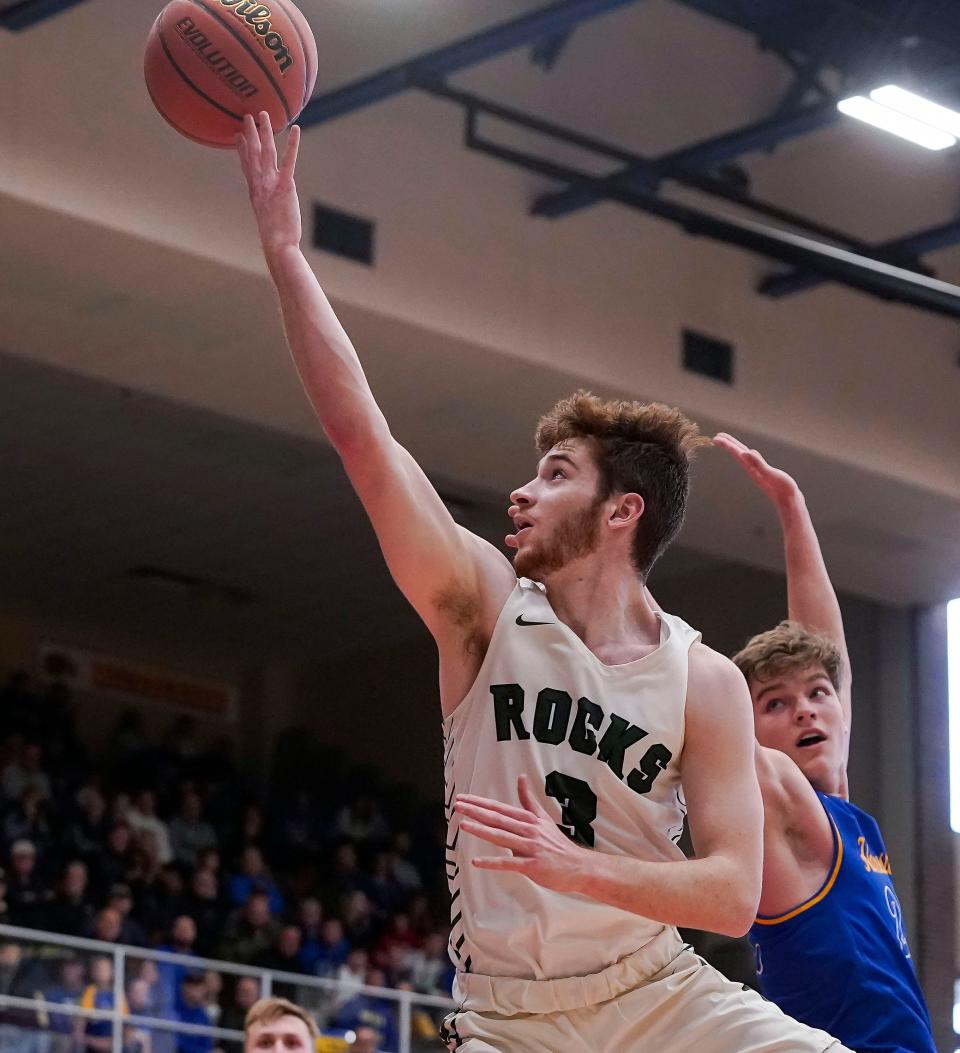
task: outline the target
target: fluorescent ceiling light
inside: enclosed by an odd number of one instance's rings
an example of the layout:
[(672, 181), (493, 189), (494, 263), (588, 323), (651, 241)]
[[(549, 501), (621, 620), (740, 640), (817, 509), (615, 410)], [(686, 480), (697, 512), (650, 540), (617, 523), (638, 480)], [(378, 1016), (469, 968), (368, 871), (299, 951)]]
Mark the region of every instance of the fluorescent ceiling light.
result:
[(903, 114), (864, 96), (856, 96), (838, 102), (838, 109), (843, 113), (875, 126), (931, 150), (941, 150), (955, 145), (957, 140), (952, 134)]
[(960, 113), (938, 104), (896, 85), (890, 84), (871, 91), (870, 98), (874, 101), (907, 116), (945, 132), (960, 139)]

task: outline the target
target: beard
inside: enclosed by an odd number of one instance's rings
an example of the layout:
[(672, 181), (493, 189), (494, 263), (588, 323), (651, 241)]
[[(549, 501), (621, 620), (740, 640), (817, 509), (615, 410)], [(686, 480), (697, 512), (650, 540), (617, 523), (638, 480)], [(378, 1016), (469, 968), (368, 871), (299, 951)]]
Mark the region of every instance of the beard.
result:
[(519, 576), (541, 581), (549, 574), (562, 568), (576, 559), (590, 555), (598, 548), (600, 534), (600, 525), (597, 512), (603, 503), (603, 499), (595, 499), (585, 508), (572, 513), (558, 524), (550, 536), (516, 553), (513, 560), (515, 572)]

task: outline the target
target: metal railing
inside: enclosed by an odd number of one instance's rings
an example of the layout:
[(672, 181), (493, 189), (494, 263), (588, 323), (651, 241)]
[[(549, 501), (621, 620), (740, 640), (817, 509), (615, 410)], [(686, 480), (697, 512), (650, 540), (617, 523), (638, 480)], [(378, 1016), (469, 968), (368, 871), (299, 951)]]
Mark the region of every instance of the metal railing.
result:
[(199, 1035), (242, 1045), (243, 1032), (210, 1025), (191, 1024), (178, 1019), (132, 1013), (127, 1009), (129, 984), (128, 964), (149, 961), (162, 965), (179, 966), (186, 972), (207, 971), (236, 976), (253, 977), (259, 981), (261, 998), (269, 996), (278, 984), (302, 991), (322, 992), (327, 995), (367, 995), (396, 1005), (397, 1048), (383, 1053), (412, 1053), (411, 1026), (416, 1009), (451, 1011), (454, 1003), (449, 998), (403, 990), (355, 985), (346, 986), (334, 979), (235, 964), (230, 962), (70, 936), (14, 926), (0, 924), (0, 943), (16, 943), (24, 950), (31, 945), (40, 945), (46, 951), (34, 961), (56, 963), (65, 957), (49, 951), (84, 952), (92, 957), (112, 959), (112, 1006), (108, 1008), (84, 1008), (78, 1005), (47, 1000), (39, 992), (35, 997), (0, 993), (0, 1008), (36, 1013), (36, 1024), (18, 1023), (17, 1027), (38, 1032), (50, 1031), (39, 1022), (54, 1016), (111, 1021), (111, 1053), (124, 1053), (124, 1032), (131, 1028), (188, 1035)]

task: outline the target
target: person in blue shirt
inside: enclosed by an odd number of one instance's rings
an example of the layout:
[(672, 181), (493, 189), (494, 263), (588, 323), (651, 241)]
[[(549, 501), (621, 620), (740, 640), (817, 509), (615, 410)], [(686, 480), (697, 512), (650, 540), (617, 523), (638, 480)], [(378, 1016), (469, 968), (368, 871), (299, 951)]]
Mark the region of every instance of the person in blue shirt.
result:
[[(176, 1019), (183, 1023), (207, 1027), (211, 1026), (211, 1020), (205, 1006), (206, 982), (203, 972), (187, 972), (182, 976), (176, 1006)], [(177, 1032), (176, 1041), (176, 1053), (212, 1053), (215, 1043), (213, 1036), (194, 1033)]]
[(851, 720), (851, 672), (840, 609), (803, 496), (796, 481), (730, 435), (720, 434), (713, 441), (733, 456), (777, 509), (783, 532), (787, 576), (789, 620), (753, 638), (733, 659), (747, 679), (754, 705), (758, 771), (765, 807), (763, 881), (758, 915), (750, 933), (762, 992), (787, 1014), (832, 1034), (857, 1053), (936, 1053), (928, 1011), (914, 969), (892, 876), (892, 865), (876, 821), (849, 801), (847, 774)]

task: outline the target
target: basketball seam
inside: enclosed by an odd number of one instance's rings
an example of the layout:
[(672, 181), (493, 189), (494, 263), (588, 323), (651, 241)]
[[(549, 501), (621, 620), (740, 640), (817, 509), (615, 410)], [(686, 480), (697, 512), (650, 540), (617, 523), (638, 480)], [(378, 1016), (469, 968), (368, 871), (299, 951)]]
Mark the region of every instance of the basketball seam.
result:
[(166, 43), (161, 11), (161, 15), (158, 19), (159, 39), (166, 56), (174, 70), (191, 89), (213, 106), (228, 116), (233, 118), (242, 124), (243, 117), (229, 110), (208, 95), (200, 88), (194, 84), (177, 64)]
[(147, 89), (150, 98), (161, 117), (175, 130), (182, 135), (194, 142), (204, 146), (216, 148), (228, 148), (212, 141), (200, 138), (187, 130), (172, 119), (151, 90), (148, 82)]
[(291, 24), (300, 44), (304, 68), (304, 88), (302, 98), (301, 110), (304, 108), (309, 100), (307, 92), (311, 89), (308, 84), (309, 78), (309, 72), (307, 57), (308, 50), (303, 36), (294, 18), (289, 14), (285, 0), (273, 0), (284, 12)]
[(198, 0), (189, 0), (190, 3), (207, 13), (212, 18), (220, 24), (235, 38), (254, 60), (265, 75), (281, 104), (289, 124), (292, 119), (285, 97), (274, 81), (271, 72), (240, 32), (226, 19), (221, 17), (219, 12)]

